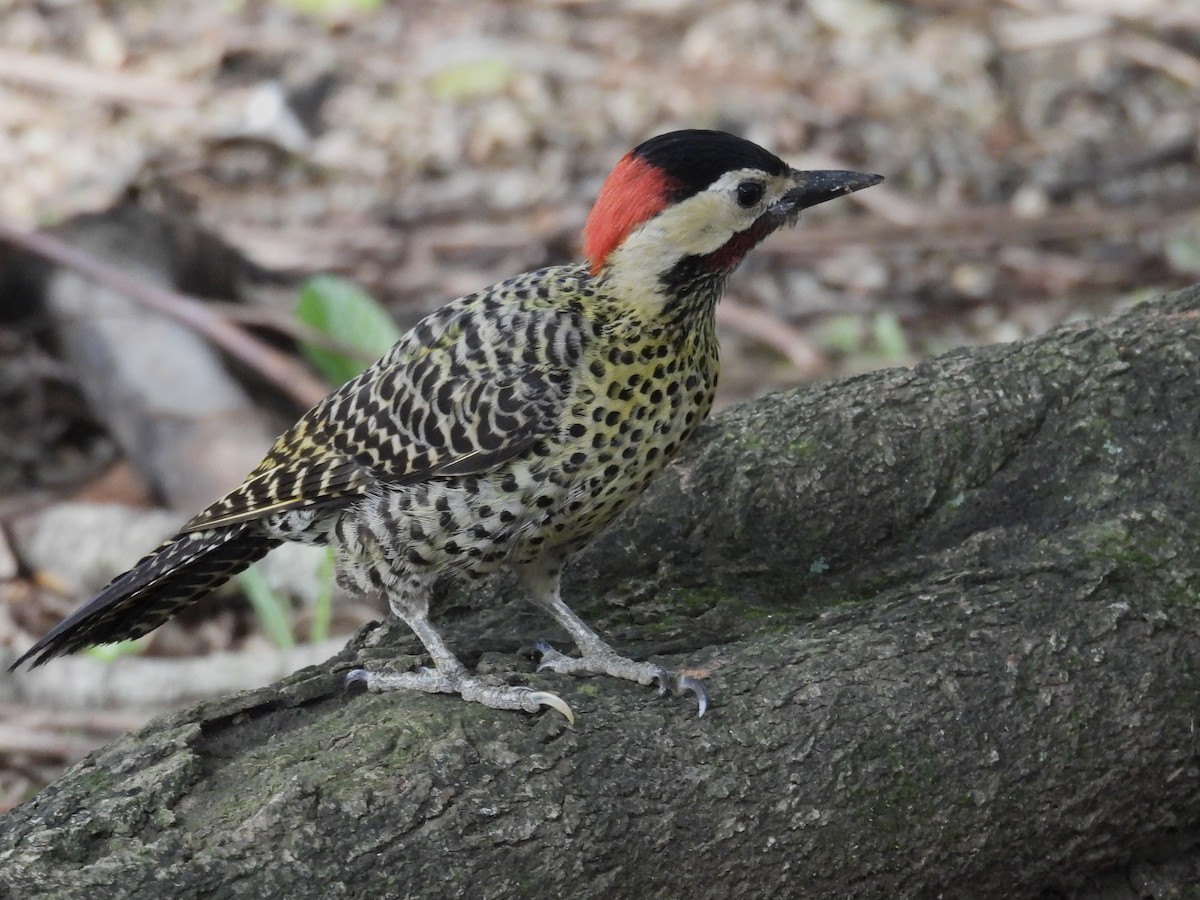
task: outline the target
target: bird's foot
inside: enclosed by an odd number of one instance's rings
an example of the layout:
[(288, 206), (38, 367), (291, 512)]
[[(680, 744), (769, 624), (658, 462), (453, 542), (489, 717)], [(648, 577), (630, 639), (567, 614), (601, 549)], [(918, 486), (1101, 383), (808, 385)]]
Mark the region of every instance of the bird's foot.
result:
[(704, 716), (708, 706), (708, 694), (702, 681), (694, 676), (678, 673), (647, 662), (638, 662), (618, 655), (614, 652), (600, 652), (573, 658), (558, 651), (545, 641), (537, 641), (533, 647), (541, 655), (537, 671), (548, 670), (561, 674), (580, 675), (603, 675), (633, 681), (643, 685), (657, 685), (659, 694), (663, 695), (669, 691), (677, 697), (689, 691), (696, 696), (699, 708), (698, 716)]
[(519, 710), (531, 713), (539, 712), (542, 707), (549, 707), (561, 713), (573, 725), (574, 713), (562, 698), (551, 692), (535, 690), (529, 687), (504, 685), (468, 675), (465, 670), (451, 671), (434, 668), (422, 668), (400, 673), (376, 672), (365, 669), (357, 669), (347, 672), (345, 684), (363, 683), (371, 692), (383, 692), (395, 690), (416, 690), (431, 693), (457, 693), (465, 700), (496, 709)]

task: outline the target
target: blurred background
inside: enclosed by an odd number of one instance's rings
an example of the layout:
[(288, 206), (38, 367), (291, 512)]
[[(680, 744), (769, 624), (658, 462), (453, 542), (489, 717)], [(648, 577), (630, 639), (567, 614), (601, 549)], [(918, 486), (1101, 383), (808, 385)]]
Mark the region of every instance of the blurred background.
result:
[[(819, 379), (916, 361), (953, 348), (1021, 339), (1070, 320), (1107, 315), (1200, 279), (1200, 5), (1191, 0), (811, 0), (791, 3), (666, 0), (459, 0), (455, 2), (116, 0), (7, 0), (0, 8), (0, 239), (40, 230), (88, 261), (137, 279), (144, 289), (134, 301), (111, 278), (92, 281), (51, 264), (24, 240), (0, 242), (0, 662), (11, 661), (58, 619), (241, 477), (304, 406), (436, 305), (510, 275), (580, 257), (580, 228), (603, 178), (622, 153), (649, 136), (680, 127), (718, 127), (757, 141), (800, 168), (849, 168), (885, 174), (884, 185), (810, 211), (796, 230), (772, 237), (735, 276), (721, 308), (722, 404)], [(384, 608), (332, 602), (328, 556), (293, 549), (137, 645), (60, 661), (31, 674), (0, 675), (0, 810), (18, 802), (104, 739), (188, 698), (254, 685), (323, 659)]]

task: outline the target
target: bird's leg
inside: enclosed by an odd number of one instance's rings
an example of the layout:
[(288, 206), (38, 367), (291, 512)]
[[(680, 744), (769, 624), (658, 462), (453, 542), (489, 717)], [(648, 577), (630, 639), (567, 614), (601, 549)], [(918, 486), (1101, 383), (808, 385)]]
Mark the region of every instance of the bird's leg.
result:
[(393, 612), (413, 630), (431, 657), (433, 667), (398, 673), (356, 669), (347, 674), (346, 683), (361, 682), (371, 691), (416, 690), (432, 693), (457, 693), (466, 700), (492, 708), (537, 712), (544, 706), (558, 710), (573, 724), (574, 717), (570, 708), (558, 695), (525, 687), (500, 684), (472, 676), (449, 648), (429, 619), (427, 591), (400, 588), (389, 596), (389, 603)]
[(699, 716), (703, 716), (708, 706), (708, 696), (703, 682), (694, 676), (678, 673), (648, 662), (640, 662), (621, 656), (562, 601), (559, 588), (561, 567), (533, 564), (520, 568), (519, 575), (533, 602), (546, 611), (569, 633), (582, 655), (577, 658), (561, 653), (543, 640), (534, 644), (541, 657), (538, 669), (573, 675), (590, 675), (601, 674), (632, 681), (645, 685), (657, 684), (661, 695), (669, 691), (676, 696), (691, 691), (697, 697)]

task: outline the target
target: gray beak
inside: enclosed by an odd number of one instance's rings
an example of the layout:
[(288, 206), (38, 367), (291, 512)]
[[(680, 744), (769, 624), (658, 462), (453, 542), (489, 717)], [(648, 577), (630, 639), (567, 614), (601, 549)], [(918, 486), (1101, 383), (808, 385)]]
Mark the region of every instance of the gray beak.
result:
[(779, 215), (789, 217), (794, 216), (802, 210), (874, 185), (884, 180), (883, 176), (849, 171), (804, 171), (792, 170), (791, 174), (796, 186), (789, 190), (776, 204)]

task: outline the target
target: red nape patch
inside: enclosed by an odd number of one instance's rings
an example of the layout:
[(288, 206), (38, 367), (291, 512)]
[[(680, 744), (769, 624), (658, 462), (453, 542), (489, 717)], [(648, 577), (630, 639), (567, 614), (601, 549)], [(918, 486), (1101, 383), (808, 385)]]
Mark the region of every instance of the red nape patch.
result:
[(679, 183), (655, 166), (629, 153), (620, 160), (603, 185), (584, 228), (584, 250), (594, 275), (601, 269), (610, 253), (620, 244), (631, 231), (657, 214), (667, 205), (670, 193), (679, 187)]

